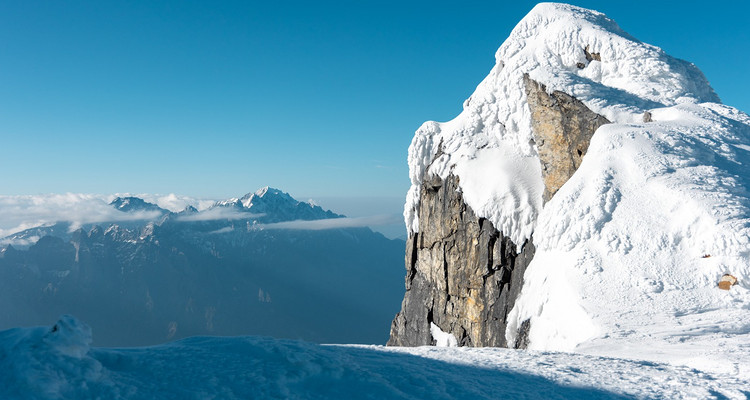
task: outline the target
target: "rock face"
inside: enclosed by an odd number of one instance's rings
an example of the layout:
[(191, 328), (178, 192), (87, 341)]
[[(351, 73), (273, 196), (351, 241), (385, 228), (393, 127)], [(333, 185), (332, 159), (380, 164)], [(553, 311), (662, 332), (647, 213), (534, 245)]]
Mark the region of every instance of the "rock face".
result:
[(606, 118), (593, 112), (580, 101), (565, 93), (558, 91), (548, 94), (545, 86), (524, 75), (524, 81), (528, 103), (531, 113), (531, 119), (534, 136), (542, 166), (542, 174), (545, 186), (543, 197), (544, 202), (548, 202), (561, 186), (570, 178), (580, 165), (595, 131), (602, 125), (610, 123)]
[[(422, 179), (419, 208), (419, 230), (408, 238), (406, 256), (406, 291), (401, 310), (392, 323), (389, 345), (410, 346), (436, 344), (430, 332), (430, 322), (455, 336), (459, 346), (490, 346), (524, 348), (528, 343), (529, 320), (522, 324), (515, 343), (507, 343), (505, 337), (508, 314), (512, 308), (523, 284), (523, 275), (534, 255), (533, 238), (520, 246), (498, 231), (489, 220), (480, 217), (464, 202), (457, 177), (450, 174), (446, 180), (433, 176)], [(606, 118), (593, 112), (577, 99), (558, 90), (548, 95), (545, 86), (523, 76), (532, 120), (532, 127), (539, 154), (545, 187), (544, 202), (548, 201), (579, 167), (594, 133), (600, 126), (609, 122)]]
[(401, 310), (392, 323), (389, 345), (414, 346), (435, 344), (430, 332), (430, 322), (456, 337), (459, 346), (507, 346), (505, 339), (506, 320), (521, 287), (523, 274), (534, 253), (534, 247), (530, 240), (518, 254), (519, 248), (500, 232), (486, 219), (477, 217), (472, 209), (466, 205), (458, 188), (458, 178), (451, 174), (445, 181), (435, 177), (425, 180), (422, 186), (419, 216), (419, 232), (411, 235), (407, 242), (406, 263), (406, 291)]

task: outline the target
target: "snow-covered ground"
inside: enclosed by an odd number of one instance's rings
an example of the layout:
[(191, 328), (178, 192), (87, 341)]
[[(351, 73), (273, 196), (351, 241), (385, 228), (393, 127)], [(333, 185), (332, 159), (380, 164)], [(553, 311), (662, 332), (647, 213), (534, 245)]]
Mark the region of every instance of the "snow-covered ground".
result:
[(83, 322), (65, 316), (52, 327), (20, 328), (0, 332), (0, 399), (47, 399), (231, 399), (268, 398), (289, 399), (358, 398), (381, 399), (625, 399), (635, 398), (662, 399), (746, 399), (750, 394), (747, 383), (728, 375), (703, 372), (686, 367), (570, 353), (524, 351), (495, 348), (444, 348), (438, 347), (390, 348), (376, 346), (316, 345), (303, 342), (257, 337), (196, 337), (153, 347), (118, 349), (88, 348), (91, 332)]

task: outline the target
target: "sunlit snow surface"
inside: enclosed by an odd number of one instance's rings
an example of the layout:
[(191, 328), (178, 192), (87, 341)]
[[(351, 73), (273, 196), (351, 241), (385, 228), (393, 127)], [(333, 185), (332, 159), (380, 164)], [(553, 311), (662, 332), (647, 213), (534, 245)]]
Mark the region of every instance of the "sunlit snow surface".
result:
[[(604, 355), (613, 355), (665, 361), (731, 373), (750, 380), (750, 195), (750, 153), (742, 147), (750, 141), (750, 117), (732, 108), (714, 103), (697, 105), (687, 104), (653, 110), (654, 123), (605, 126), (598, 130), (580, 168), (543, 209), (535, 232), (536, 254), (524, 277), (524, 287), (510, 318), (509, 338), (524, 319), (531, 318), (530, 348), (536, 349), (572, 350)], [(717, 288), (718, 279), (727, 272), (739, 278), (739, 284), (726, 291)]]
[(720, 398), (743, 399), (750, 394), (746, 384), (730, 376), (653, 363), (575, 354), (498, 349), (417, 347), (413, 348), (390, 348), (375, 346), (316, 345), (302, 342), (256, 337), (197, 337), (159, 346), (123, 349), (87, 348), (91, 332), (84, 324), (70, 317), (63, 317), (55, 327), (21, 328), (0, 332), (0, 398), (7, 399), (250, 399), (310, 399), (491, 399), (508, 398), (541, 399)]
[[(426, 122), (416, 133), (409, 150), (411, 185), (405, 208), (406, 225), (412, 233), (418, 230), (419, 187), (424, 174), (458, 175), (464, 199), (479, 217), (489, 218), (501, 232), (519, 245), (532, 235), (537, 252), (524, 277), (524, 288), (511, 313), (506, 336), (511, 344), (521, 323), (531, 318), (530, 349), (567, 351), (659, 361), (733, 374), (750, 381), (750, 153), (750, 116), (723, 104), (695, 65), (666, 55), (661, 49), (636, 40), (601, 13), (563, 4), (542, 3), (534, 8), (515, 28), (496, 54), (497, 64), (465, 103), (463, 113), (446, 123)], [(614, 122), (598, 129), (578, 171), (547, 204), (542, 204), (543, 183), (523, 83), (524, 74), (545, 85), (548, 91), (559, 90), (580, 99), (587, 107)], [(738, 278), (739, 284), (724, 292), (716, 284), (725, 272)], [(601, 58), (587, 61), (585, 49)], [(645, 111), (650, 113), (653, 122), (643, 123)]]

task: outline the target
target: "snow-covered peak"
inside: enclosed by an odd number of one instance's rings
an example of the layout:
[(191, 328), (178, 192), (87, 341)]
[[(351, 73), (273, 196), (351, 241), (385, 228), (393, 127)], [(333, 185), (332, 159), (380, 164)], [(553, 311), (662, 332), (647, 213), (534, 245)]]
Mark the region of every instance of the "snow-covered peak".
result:
[(297, 205), (298, 201), (288, 194), (278, 189), (266, 186), (253, 193), (249, 193), (239, 199), (243, 206), (247, 208), (252, 208), (254, 201), (282, 203), (292, 204)]
[(266, 223), (275, 222), (299, 220), (313, 220), (343, 217), (342, 216), (308, 202), (300, 202), (287, 193), (272, 187), (266, 186), (254, 192), (250, 192), (240, 198), (233, 198), (218, 202), (211, 208), (220, 207), (225, 207), (233, 209), (238, 212), (247, 213), (254, 216), (258, 221)]
[(613, 122), (638, 122), (643, 111), (660, 106), (670, 106), (687, 102), (716, 102), (720, 101), (700, 70), (691, 63), (671, 57), (659, 48), (639, 41), (625, 32), (612, 20), (602, 13), (566, 4), (552, 3), (541, 3), (535, 7), (515, 28), (496, 54), (497, 65), (493, 71), (506, 68), (517, 71), (514, 78), (518, 79), (518, 74), (529, 73), (531, 78), (547, 85), (549, 91), (560, 90), (577, 98), (587, 104), (594, 111), (603, 115)]
[(127, 212), (145, 211), (150, 212), (155, 211), (163, 213), (167, 213), (167, 211), (161, 208), (157, 205), (152, 203), (147, 202), (142, 199), (138, 197), (129, 196), (127, 197), (117, 197), (109, 204), (122, 212)]
[(451, 173), (459, 177), (464, 199), (480, 217), (488, 218), (495, 226), (516, 243), (521, 244), (530, 236), (542, 207), (543, 185), (539, 161), (531, 127), (531, 116), (527, 103), (523, 76), (528, 73), (530, 78), (545, 85), (549, 92), (557, 90), (576, 97), (592, 110), (613, 122), (627, 123), (640, 121), (644, 112), (650, 109), (689, 102), (719, 102), (718, 98), (700, 71), (692, 64), (669, 56), (657, 47), (643, 43), (626, 33), (612, 20), (601, 13), (565, 4), (543, 3), (536, 6), (515, 28), (496, 53), (496, 64), (465, 103), (463, 112), (453, 120), (443, 123), (428, 121), (418, 129), (409, 149), (410, 177), (412, 184), (408, 194), (404, 214), (409, 232), (418, 232), (419, 189), (425, 173), (445, 178)]
[(191, 205), (187, 205), (181, 212), (180, 210), (180, 214), (193, 214), (198, 213), (198, 211), (195, 207)]
[(229, 198), (231, 199), (221, 200), (216, 202), (211, 208), (216, 207), (231, 207), (242, 208), (243, 206), (241, 201), (237, 198)]
[(265, 187), (258, 189), (255, 193), (255, 195), (259, 197), (263, 197), (269, 190), (276, 192), (281, 192), (281, 191), (277, 189), (271, 188), (269, 186), (265, 186)]

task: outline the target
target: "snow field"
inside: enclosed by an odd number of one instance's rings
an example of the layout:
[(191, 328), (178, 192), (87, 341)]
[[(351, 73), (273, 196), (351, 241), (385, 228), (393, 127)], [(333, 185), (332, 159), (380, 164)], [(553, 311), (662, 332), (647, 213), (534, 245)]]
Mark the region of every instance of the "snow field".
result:
[(122, 349), (86, 348), (91, 333), (84, 324), (70, 317), (63, 317), (54, 333), (51, 327), (21, 328), (0, 332), (0, 367), (6, 372), (0, 375), (0, 397), (10, 399), (23, 398), (46, 399), (87, 398), (116, 399), (235, 399), (258, 398), (314, 399), (329, 398), (409, 399), (502, 398), (547, 399), (666, 399), (715, 398), (744, 399), (749, 393), (745, 382), (726, 375), (705, 373), (689, 368), (655, 363), (577, 354), (489, 348), (440, 348), (434, 347), (400, 348), (369, 346), (315, 345), (303, 342), (256, 337), (196, 337), (158, 346)]

